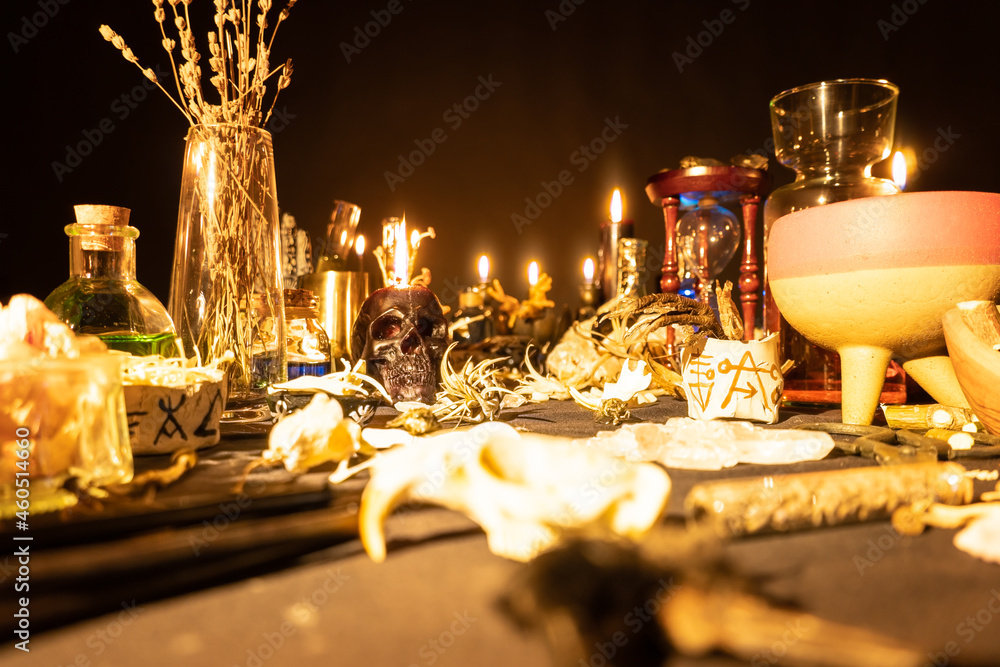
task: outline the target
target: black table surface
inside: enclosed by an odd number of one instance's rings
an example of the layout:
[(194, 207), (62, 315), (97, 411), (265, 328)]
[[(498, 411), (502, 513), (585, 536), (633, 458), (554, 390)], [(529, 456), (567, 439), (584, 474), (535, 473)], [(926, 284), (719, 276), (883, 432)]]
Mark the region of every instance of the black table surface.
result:
[[(382, 565), (371, 562), (354, 535), (356, 511), (365, 476), (330, 490), (326, 483), (329, 466), (295, 478), (280, 468), (255, 470), (243, 496), (233, 493), (234, 482), (267, 441), (260, 437), (228, 440), (202, 452), (196, 469), (153, 499), (99, 512), (85, 507), (60, 516), (33, 517), (30, 654), (16, 649), (8, 638), (0, 652), (3, 665), (243, 665), (551, 665), (543, 638), (520, 633), (498, 610), (496, 601), (524, 565), (491, 555), (482, 532), (463, 515), (438, 508), (414, 508), (394, 514), (387, 522), (388, 558)], [(906, 641), (927, 652), (927, 664), (1000, 665), (1000, 566), (975, 559), (953, 547), (954, 530), (931, 529), (916, 538), (897, 535), (886, 520), (802, 532), (740, 539), (727, 544), (726, 554), (741, 572), (763, 578), (766, 593), (795, 600), (806, 611), (832, 621), (862, 626)], [(740, 465), (720, 471), (669, 470), (673, 486), (668, 514), (681, 517), (683, 499), (693, 484), (715, 479), (868, 466), (872, 462), (835, 453), (821, 461), (781, 466)], [(505, 416), (513, 426), (544, 433), (587, 437), (604, 428), (573, 403), (549, 402), (512, 410)], [(686, 414), (685, 403), (664, 399), (632, 412), (636, 418), (655, 422)], [(5, 589), (2, 611), (5, 625), (12, 619), (14, 559), (8, 556), (0, 570)], [(839, 411), (804, 413), (783, 411), (779, 427), (806, 421), (839, 421)], [(730, 658), (715, 656), (702, 659), (672, 657), (670, 665), (736, 665)], [(137, 471), (166, 465), (166, 457), (138, 458)], [(994, 471), (997, 460), (968, 462), (967, 467)], [(382, 423), (393, 411), (381, 408), (375, 422)], [(977, 493), (994, 484), (979, 482)]]

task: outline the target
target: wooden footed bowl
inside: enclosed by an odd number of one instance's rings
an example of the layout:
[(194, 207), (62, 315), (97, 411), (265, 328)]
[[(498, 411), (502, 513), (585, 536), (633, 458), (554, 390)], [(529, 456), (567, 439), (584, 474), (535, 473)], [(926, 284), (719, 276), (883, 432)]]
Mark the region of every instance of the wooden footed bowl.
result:
[(767, 240), (767, 271), (772, 296), (785, 319), (811, 342), (841, 354), (844, 423), (871, 424), (890, 357), (903, 361), (903, 368), (939, 403), (963, 407), (968, 406), (948, 357), (942, 325), (943, 315), (962, 301), (994, 301), (1000, 292), (1000, 194), (969, 192), (917, 192), (844, 201), (794, 212), (775, 220)]
[(957, 308), (948, 311), (943, 318), (944, 333), (948, 349), (959, 384), (973, 411), (989, 433), (1000, 436), (1000, 353), (993, 346), (1000, 343), (1000, 323), (996, 305), (990, 301), (959, 303)]

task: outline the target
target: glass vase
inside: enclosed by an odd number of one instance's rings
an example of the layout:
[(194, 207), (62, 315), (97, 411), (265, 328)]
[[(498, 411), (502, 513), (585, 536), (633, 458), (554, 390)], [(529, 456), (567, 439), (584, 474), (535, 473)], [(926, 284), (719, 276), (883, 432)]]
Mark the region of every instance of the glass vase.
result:
[(169, 304), (169, 311), (188, 356), (198, 355), (204, 364), (232, 356), (228, 371), (228, 396), (224, 421), (249, 421), (271, 418), (266, 403), (267, 386), (286, 380), (285, 337), (279, 227), (273, 152), (270, 133), (257, 127), (221, 124), (192, 126), (187, 136), (178, 217), (178, 223)]
[[(840, 360), (837, 354), (813, 345), (788, 325), (776, 307), (767, 284), (767, 236), (774, 221), (786, 214), (806, 208), (863, 197), (898, 194), (901, 190), (893, 181), (871, 176), (872, 165), (890, 156), (893, 143), (898, 87), (886, 80), (846, 79), (810, 84), (782, 92), (770, 101), (770, 111), (777, 161), (796, 172), (795, 181), (774, 190), (766, 201), (764, 209), (765, 245), (764, 325), (766, 333), (781, 332), (782, 358), (795, 360), (794, 368), (785, 375), (785, 402), (823, 405), (840, 403)], [(905, 403), (905, 377), (900, 366), (893, 362), (889, 368), (881, 399), (882, 403)]]

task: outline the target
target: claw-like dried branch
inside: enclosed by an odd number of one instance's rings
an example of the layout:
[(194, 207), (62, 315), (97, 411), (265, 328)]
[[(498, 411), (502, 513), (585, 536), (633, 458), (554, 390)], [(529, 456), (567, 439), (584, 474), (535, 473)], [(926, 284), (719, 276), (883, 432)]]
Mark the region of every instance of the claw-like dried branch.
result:
[[(645, 331), (669, 324), (692, 324), (709, 330), (719, 338), (726, 337), (722, 327), (709, 306), (700, 302), (670, 293), (624, 298), (612, 311), (603, 315), (599, 321), (616, 320), (624, 326), (630, 319), (635, 318), (643, 323), (638, 331)], [(632, 328), (626, 329), (626, 338)]]

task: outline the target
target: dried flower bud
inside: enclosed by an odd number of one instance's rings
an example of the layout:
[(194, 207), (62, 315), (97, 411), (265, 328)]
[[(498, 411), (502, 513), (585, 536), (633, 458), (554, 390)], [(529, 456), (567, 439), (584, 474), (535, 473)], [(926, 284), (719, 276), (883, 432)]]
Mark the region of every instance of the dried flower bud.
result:
[(263, 30), (267, 28), (266, 18), (264, 14), (258, 14), (257, 19), (257, 24), (260, 29)]
[(161, 8), (157, 8), (154, 12), (154, 18), (158, 23), (162, 23), (165, 19), (165, 11)]
[(148, 79), (154, 83), (158, 83), (156, 75), (153, 70), (149, 68), (143, 69), (143, 73), (146, 77)]
[(114, 31), (107, 25), (101, 25), (99, 29), (100, 33), (105, 40), (110, 42), (115, 36)]
[(181, 31), (186, 30), (186, 20), (182, 17), (176, 17), (174, 22), (177, 29)]
[(173, 7), (175, 7), (178, 5), (179, 1), (180, 0), (168, 0), (169, 4)]
[(214, 32), (208, 32), (208, 41), (210, 45), (218, 46), (218, 35)]
[(122, 54), (125, 59), (129, 62), (133, 63), (137, 63), (137, 58), (134, 54), (130, 48), (126, 47), (126, 48), (122, 50)]
[(153, 7), (160, 8), (163, 6), (163, 0), (152, 0)]
[(171, 53), (176, 46), (175, 40), (168, 38), (164, 38), (161, 43), (164, 49)]
[(111, 41), (114, 47), (120, 50), (126, 49), (126, 44), (121, 36), (115, 34)]

